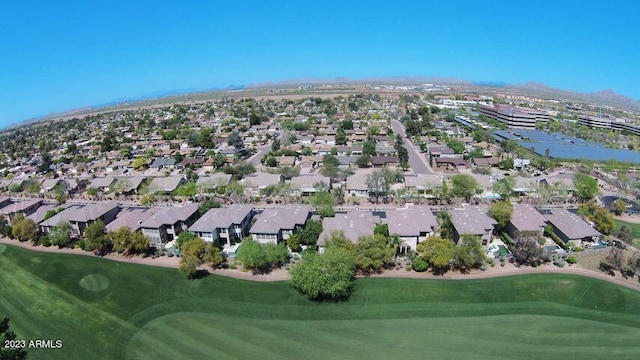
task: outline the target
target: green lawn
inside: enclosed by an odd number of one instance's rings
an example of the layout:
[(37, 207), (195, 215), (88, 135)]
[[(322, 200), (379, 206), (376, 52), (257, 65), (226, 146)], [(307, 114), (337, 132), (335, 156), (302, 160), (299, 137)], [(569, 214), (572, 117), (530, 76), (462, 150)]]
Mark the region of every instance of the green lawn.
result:
[(212, 275), (196, 281), (186, 281), (176, 270), (120, 263), (84, 256), (41, 253), (0, 245), (0, 314), (9, 314), (12, 326), (21, 338), (62, 339), (64, 344), (61, 350), (28, 350), (35, 359), (182, 359), (193, 358), (328, 359), (463, 358), (467, 359), (524, 358), (640, 358), (640, 293), (599, 280), (567, 275), (554, 274), (460, 281), (395, 279), (363, 279), (356, 281), (353, 297), (347, 302), (315, 304), (300, 296), (287, 282), (269, 283), (250, 282)]
[(614, 233), (617, 233), (622, 226), (626, 226), (627, 228), (631, 229), (631, 233), (633, 238), (634, 239), (633, 244), (636, 248), (640, 248), (640, 224), (636, 224), (622, 221), (616, 219), (615, 221), (614, 219), (615, 224), (615, 228)]

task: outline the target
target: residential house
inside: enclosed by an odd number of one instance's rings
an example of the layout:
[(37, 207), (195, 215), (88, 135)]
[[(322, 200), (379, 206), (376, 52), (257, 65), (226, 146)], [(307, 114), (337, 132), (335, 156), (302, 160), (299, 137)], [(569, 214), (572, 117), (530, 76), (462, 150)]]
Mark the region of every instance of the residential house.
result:
[(355, 244), (361, 237), (374, 235), (375, 226), (381, 222), (380, 218), (367, 211), (352, 211), (354, 212), (339, 213), (334, 217), (328, 217), (323, 219), (323, 230), (318, 239), (317, 243), (319, 252), (323, 253), (326, 246), (326, 241), (330, 239), (331, 235), (335, 232), (342, 232), (348, 240)]
[(31, 214), (35, 212), (38, 207), (42, 204), (42, 200), (27, 200), (15, 202), (0, 208), (0, 215), (7, 221), (8, 225), (12, 226), (12, 220), (15, 216), (20, 215), (23, 217), (26, 217)]
[(107, 232), (116, 231), (124, 227), (128, 228), (132, 231), (140, 230), (141, 223), (160, 210), (159, 208), (150, 208), (128, 207), (123, 207), (117, 214), (115, 219), (108, 224), (107, 224), (105, 228)]
[(95, 178), (90, 182), (89, 187), (90, 188), (95, 188), (102, 192), (108, 192), (113, 184), (117, 181), (115, 177), (108, 176), (110, 177), (99, 177)]
[(292, 185), (293, 191), (304, 197), (312, 195), (320, 190), (314, 185), (319, 185), (324, 184), (326, 190), (330, 190), (332, 185), (331, 178), (321, 175), (318, 174), (314, 175), (307, 175), (299, 176), (291, 178), (290, 183)]
[(409, 191), (416, 194), (430, 196), (437, 188), (442, 186), (444, 179), (443, 175), (431, 174), (416, 174), (414, 175), (408, 175), (404, 177), (405, 188)]
[(245, 176), (240, 182), (245, 188), (248, 192), (254, 195), (259, 195), (261, 190), (271, 185), (276, 185), (283, 182), (283, 177), (279, 174), (274, 174), (259, 172), (251, 175)]
[(375, 168), (377, 168), (389, 166), (396, 166), (400, 164), (400, 160), (398, 156), (372, 156), (370, 160), (371, 165)]
[(596, 241), (603, 235), (578, 216), (566, 210), (560, 209), (553, 209), (555, 210), (550, 210), (548, 214), (544, 215), (548, 222), (553, 228), (554, 232), (560, 239), (566, 243), (570, 243), (575, 246), (582, 246), (586, 243), (588, 243)]
[(546, 225), (546, 218), (532, 206), (528, 204), (515, 204), (511, 218), (506, 227), (507, 232), (514, 241), (521, 238), (537, 238), (542, 236)]
[(252, 205), (244, 204), (234, 204), (227, 208), (212, 208), (192, 225), (187, 229), (207, 242), (216, 242), (230, 246), (244, 237), (248, 235), (254, 213)]
[(179, 186), (184, 184), (187, 182), (185, 176), (170, 176), (168, 177), (154, 177), (149, 185), (149, 189), (156, 192), (171, 193), (176, 190)]
[(95, 221), (100, 220), (106, 225), (113, 221), (120, 209), (115, 203), (105, 202), (86, 205), (74, 205), (70, 206), (61, 212), (46, 220), (40, 223), (41, 231), (46, 234), (50, 233), (60, 222), (68, 222), (71, 226), (71, 237), (82, 237), (87, 226)]
[(49, 211), (60, 211), (64, 210), (67, 206), (65, 205), (45, 204), (40, 205), (35, 211), (25, 218), (32, 220), (37, 224), (39, 224), (44, 220), (46, 216)]
[(54, 190), (55, 187), (62, 182), (59, 178), (55, 178), (57, 179), (45, 179), (40, 185), (40, 193), (47, 193)]
[(124, 194), (137, 194), (140, 187), (145, 180), (145, 176), (128, 176), (124, 177), (117, 177), (117, 182), (115, 186), (118, 191)]
[(250, 229), (250, 233), (253, 239), (261, 243), (275, 243), (288, 240), (289, 236), (295, 233), (306, 224), (311, 215), (311, 207), (307, 205), (288, 205), (284, 207), (265, 209), (258, 217), (258, 219)]
[(438, 223), (429, 206), (416, 205), (412, 205), (405, 208), (386, 211), (386, 218), (385, 222), (388, 224), (389, 234), (395, 234), (399, 236), (401, 240), (400, 249), (401, 252), (406, 252), (410, 249), (416, 251), (418, 243), (435, 234), (438, 229)]
[(153, 162), (150, 166), (150, 168), (157, 169), (168, 168), (172, 168), (175, 166), (176, 162), (174, 158), (155, 158)]
[(369, 171), (357, 170), (354, 175), (347, 177), (346, 182), (346, 192), (350, 196), (368, 197), (368, 187), (366, 183), (367, 176), (371, 173)]
[(494, 227), (497, 223), (494, 219), (487, 215), (487, 210), (485, 207), (475, 206), (464, 206), (464, 209), (456, 209), (449, 211), (450, 218), (454, 228), (454, 241), (457, 245), (461, 238), (466, 235), (477, 236), (481, 237), (483, 245), (489, 244), (492, 238), (492, 234)]
[(214, 174), (206, 176), (200, 176), (195, 184), (202, 189), (207, 192), (212, 192), (218, 189), (218, 188), (227, 186), (230, 183), (232, 176), (231, 174), (218, 173), (214, 173)]
[(180, 233), (187, 230), (199, 217), (198, 208), (198, 204), (192, 203), (188, 203), (181, 206), (173, 206), (160, 209), (140, 224), (143, 235), (148, 236), (152, 246), (160, 246), (175, 239)]

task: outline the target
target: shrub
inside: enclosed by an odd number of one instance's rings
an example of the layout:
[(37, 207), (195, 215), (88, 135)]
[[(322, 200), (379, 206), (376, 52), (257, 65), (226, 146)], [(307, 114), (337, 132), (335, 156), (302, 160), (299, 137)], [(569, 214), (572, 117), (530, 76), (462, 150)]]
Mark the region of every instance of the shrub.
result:
[(577, 246), (575, 247), (573, 247), (573, 251), (576, 252), (580, 252), (584, 250), (581, 248), (582, 247)]
[(569, 256), (567, 259), (567, 263), (572, 264), (576, 264), (577, 262), (577, 260), (575, 256)]
[(414, 271), (419, 272), (423, 272), (427, 270), (429, 266), (427, 262), (427, 261), (421, 258), (417, 258), (413, 261), (412, 266)]

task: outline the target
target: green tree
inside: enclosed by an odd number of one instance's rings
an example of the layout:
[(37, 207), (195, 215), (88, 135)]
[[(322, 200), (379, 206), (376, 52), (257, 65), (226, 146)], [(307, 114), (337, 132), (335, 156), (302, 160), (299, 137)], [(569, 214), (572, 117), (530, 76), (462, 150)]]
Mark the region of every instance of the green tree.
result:
[(305, 253), (301, 262), (293, 266), (290, 271), (293, 285), (310, 299), (315, 300), (340, 300), (348, 298), (351, 292), (353, 281), (353, 273), (355, 266), (355, 262), (353, 257), (347, 250), (333, 246), (326, 249), (325, 254), (318, 254), (314, 252)]
[(200, 204), (198, 208), (199, 215), (203, 215), (211, 209), (214, 208), (219, 208), (222, 206), (219, 202), (211, 200), (206, 200)]
[(512, 170), (514, 167), (514, 160), (511, 158), (507, 158), (502, 160), (498, 163), (498, 167), (503, 170)]
[(580, 200), (586, 201), (594, 198), (599, 192), (598, 184), (597, 180), (585, 174), (578, 173), (574, 175), (573, 181), (577, 191), (576, 195)]
[(38, 239), (39, 232), (39, 228), (37, 224), (33, 220), (20, 217), (16, 217), (13, 222), (12, 231), (12, 236), (22, 242), (27, 241), (31, 241), (35, 243)]
[(626, 208), (627, 204), (623, 199), (615, 199), (612, 204), (611, 209), (613, 213), (619, 216), (626, 212)]
[(311, 198), (311, 203), (318, 214), (322, 217), (331, 217), (335, 216), (334, 206), (335, 204), (335, 199), (333, 195), (327, 191), (317, 191)]
[(112, 244), (114, 250), (119, 253), (125, 253), (130, 255), (143, 252), (148, 250), (150, 246), (150, 240), (139, 231), (132, 232), (130, 228), (126, 227), (121, 227), (119, 230), (108, 232), (105, 236)]
[(0, 359), (5, 360), (23, 360), (27, 359), (28, 355), (24, 348), (11, 349), (4, 346), (6, 344), (14, 340), (18, 340), (16, 334), (11, 330), (9, 324), (10, 319), (8, 317), (4, 317), (0, 322)]
[(498, 223), (496, 229), (499, 233), (500, 232), (504, 231), (507, 224), (510, 220), (513, 213), (513, 206), (510, 202), (506, 201), (500, 201), (491, 205), (488, 210), (488, 214)]
[(136, 158), (133, 163), (133, 169), (139, 171), (145, 169), (147, 165), (147, 162), (145, 158)]
[(201, 256), (202, 262), (214, 268), (219, 267), (225, 260), (221, 252), (219, 247), (212, 243), (206, 243), (204, 252)]
[(300, 243), (300, 239), (298, 235), (299, 234), (291, 234), (287, 240), (287, 246), (292, 250), (290, 251), (296, 252), (300, 251), (301, 248)]
[(110, 247), (111, 243), (105, 235), (105, 224), (101, 220), (97, 220), (88, 225), (84, 232), (84, 236), (85, 242), (88, 250), (99, 250), (103, 251)]
[(194, 279), (197, 274), (197, 268), (199, 264), (199, 259), (194, 256), (182, 256), (179, 262), (179, 271), (184, 274), (190, 279)]
[(361, 168), (365, 168), (369, 166), (371, 160), (371, 156), (367, 154), (362, 154), (357, 158), (355, 162), (358, 167)]
[(347, 136), (345, 130), (341, 127), (339, 127), (336, 132), (335, 139), (335, 144), (338, 145), (346, 145), (347, 143)]
[(244, 145), (242, 139), (238, 131), (234, 131), (229, 134), (227, 138), (227, 142), (229, 146), (232, 146), (238, 149), (242, 148)]
[(241, 261), (245, 269), (251, 270), (254, 272), (263, 272), (267, 270), (269, 266), (269, 264), (267, 256), (261, 245), (256, 241), (249, 238), (243, 240), (237, 252), (236, 258)]
[(365, 181), (367, 186), (369, 195), (375, 197), (377, 203), (380, 197), (387, 198), (392, 185), (395, 181), (396, 176), (390, 169), (386, 168), (377, 169), (368, 174)]
[(87, 195), (88, 195), (93, 197), (98, 195), (99, 191), (97, 188), (93, 187), (89, 187), (87, 190)]
[(454, 257), (455, 253), (455, 245), (452, 241), (436, 236), (431, 236), (425, 241), (418, 244), (416, 253), (430, 264), (433, 270), (434, 274), (444, 274), (449, 270), (451, 261)]
[(176, 245), (178, 249), (182, 249), (182, 245), (191, 240), (197, 237), (196, 236), (196, 235), (190, 232), (184, 231), (177, 236), (176, 241)]
[(463, 272), (465, 272), (471, 269), (480, 267), (486, 260), (486, 255), (482, 246), (480, 237), (476, 236), (467, 236), (462, 236), (461, 243), (455, 248), (454, 261), (457, 268)]
[(446, 144), (450, 148), (457, 154), (459, 154), (463, 153), (465, 149), (465, 145), (460, 141), (456, 139), (449, 139)]
[(275, 244), (270, 243), (262, 245), (264, 251), (266, 256), (267, 261), (271, 266), (280, 267), (284, 265), (287, 261), (289, 257), (289, 253), (286, 245), (282, 243)]
[(492, 187), (493, 192), (499, 195), (502, 200), (508, 201), (513, 195), (515, 184), (515, 180), (510, 176), (508, 176), (495, 182)]
[(375, 141), (367, 141), (363, 143), (363, 147), (362, 154), (364, 155), (375, 156), (376, 154), (376, 145)]
[(368, 274), (381, 271), (387, 263), (392, 262), (397, 249), (389, 245), (386, 238), (381, 235), (374, 235), (372, 236), (364, 236), (359, 238), (352, 251), (356, 264), (357, 269), (363, 273)]
[(303, 229), (298, 232), (299, 239), (301, 244), (307, 245), (309, 246), (316, 245), (318, 239), (323, 230), (322, 223), (317, 220), (308, 220), (305, 225)]
[(594, 228), (606, 236), (612, 233), (615, 227), (615, 223), (612, 215), (607, 209), (603, 208), (596, 209), (596, 211), (591, 220), (594, 222)]
[(388, 224), (382, 223), (378, 223), (380, 224), (376, 224), (374, 230), (374, 235), (380, 235), (384, 237), (384, 238), (388, 238), (389, 236)]
[(61, 221), (56, 225), (48, 236), (51, 244), (60, 248), (68, 247), (71, 243), (71, 226), (69, 222), (65, 221)]
[(471, 176), (467, 174), (458, 174), (451, 177), (452, 191), (455, 196), (462, 197), (464, 198), (466, 202), (469, 202), (471, 197), (477, 193), (480, 187), (476, 179)]

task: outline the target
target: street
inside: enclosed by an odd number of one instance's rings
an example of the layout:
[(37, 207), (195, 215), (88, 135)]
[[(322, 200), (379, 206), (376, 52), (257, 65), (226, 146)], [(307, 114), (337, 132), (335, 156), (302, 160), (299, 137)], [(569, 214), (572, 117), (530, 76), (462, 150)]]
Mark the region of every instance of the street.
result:
[(394, 134), (401, 134), (404, 144), (408, 151), (409, 157), (409, 164), (413, 172), (417, 174), (433, 174), (434, 172), (431, 168), (428, 163), (427, 157), (418, 150), (413, 144), (410, 140), (406, 138), (405, 130), (401, 123), (397, 120), (392, 120), (391, 124)]

